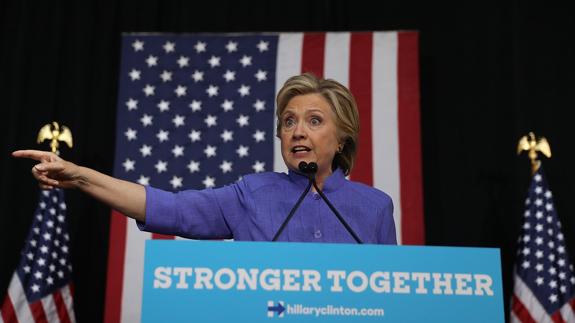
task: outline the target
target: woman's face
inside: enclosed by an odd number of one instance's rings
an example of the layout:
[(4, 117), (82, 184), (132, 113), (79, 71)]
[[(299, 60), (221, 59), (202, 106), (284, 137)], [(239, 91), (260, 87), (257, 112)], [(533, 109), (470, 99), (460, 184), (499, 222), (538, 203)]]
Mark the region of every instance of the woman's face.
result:
[(331, 167), (332, 161), (338, 148), (338, 144), (337, 128), (335, 122), (336, 117), (329, 104), (320, 94), (315, 93), (296, 96), (289, 101), (280, 118), (281, 125), (280, 130), (280, 134), (282, 154), (284, 161), (289, 168), (293, 170), (298, 170), (298, 166), (301, 161), (314, 162), (318, 163), (318, 170), (317, 177), (324, 178), (331, 174)]

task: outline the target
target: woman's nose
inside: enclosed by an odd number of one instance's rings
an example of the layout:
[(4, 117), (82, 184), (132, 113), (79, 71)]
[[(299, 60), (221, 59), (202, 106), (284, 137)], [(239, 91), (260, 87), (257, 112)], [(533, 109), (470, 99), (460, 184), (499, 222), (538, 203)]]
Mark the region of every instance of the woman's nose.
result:
[(305, 138), (307, 134), (306, 133), (305, 128), (303, 122), (297, 122), (294, 128), (293, 135), (294, 139), (298, 139)]

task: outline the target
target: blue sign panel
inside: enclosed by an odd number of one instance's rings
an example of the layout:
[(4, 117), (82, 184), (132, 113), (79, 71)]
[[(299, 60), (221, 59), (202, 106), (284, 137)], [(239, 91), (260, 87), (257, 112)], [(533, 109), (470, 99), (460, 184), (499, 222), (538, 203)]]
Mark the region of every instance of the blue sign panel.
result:
[(336, 244), (149, 240), (146, 245), (142, 318), (142, 322), (328, 322), (336, 321), (392, 322), (504, 322), (499, 249), (485, 248), (430, 247)]

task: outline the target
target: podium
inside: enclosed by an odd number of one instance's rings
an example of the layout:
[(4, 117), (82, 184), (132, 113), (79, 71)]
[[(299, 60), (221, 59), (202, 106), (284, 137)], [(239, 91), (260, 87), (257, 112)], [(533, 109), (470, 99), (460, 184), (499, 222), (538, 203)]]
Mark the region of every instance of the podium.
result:
[(164, 240), (149, 240), (146, 246), (143, 291), (142, 322), (378, 322), (504, 322), (499, 249), (488, 248), (333, 244)]

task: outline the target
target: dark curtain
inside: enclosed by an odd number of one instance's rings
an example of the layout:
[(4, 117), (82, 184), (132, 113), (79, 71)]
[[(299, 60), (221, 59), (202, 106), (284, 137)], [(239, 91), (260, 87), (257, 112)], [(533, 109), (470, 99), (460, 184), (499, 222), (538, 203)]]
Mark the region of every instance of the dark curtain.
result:
[[(529, 131), (546, 136), (551, 144), (553, 159), (543, 161), (572, 258), (575, 252), (575, 207), (569, 200), (575, 191), (573, 135), (570, 131), (573, 122), (575, 74), (575, 11), (542, 2), (504, 1), (489, 5), (486, 1), (463, 2), (450, 6), (436, 2), (385, 1), (221, 1), (79, 1), (67, 3), (48, 1), (4, 0), (0, 2), (0, 108), (3, 124), (1, 136), (0, 180), (0, 294), (6, 290), (32, 219), (38, 188), (30, 173), (33, 161), (11, 159), (10, 152), (17, 149), (39, 147), (35, 141), (39, 127), (56, 119), (74, 130), (75, 149), (62, 149), (64, 158), (106, 173), (112, 171), (120, 37), (122, 32), (174, 32), (318, 31), (419, 30), (420, 39), (422, 137), (426, 242), (431, 245), (490, 247), (500, 248), (507, 311), (514, 257), (530, 170), (527, 157), (516, 155), (517, 140)], [(78, 322), (101, 322), (103, 318), (107, 255), (110, 209), (77, 191), (66, 191), (70, 220)]]

